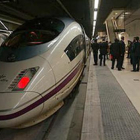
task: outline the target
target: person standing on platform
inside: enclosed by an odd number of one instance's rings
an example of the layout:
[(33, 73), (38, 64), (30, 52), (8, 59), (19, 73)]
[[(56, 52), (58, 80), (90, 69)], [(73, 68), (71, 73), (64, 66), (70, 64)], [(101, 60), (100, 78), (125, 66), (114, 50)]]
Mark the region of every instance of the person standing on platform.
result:
[(100, 45), (99, 48), (100, 46), (100, 56), (99, 54), (100, 62), (100, 67), (102, 64), (102, 59), (103, 61), (103, 65), (105, 66), (107, 64), (105, 64), (107, 52), (108, 47), (108, 43), (104, 41), (106, 40), (104, 38), (103, 41)]
[(130, 50), (130, 62), (133, 66), (134, 53), (134, 45), (136, 41), (136, 37), (134, 37)]
[(121, 45), (121, 56), (120, 58), (121, 60), (120, 59), (121, 69), (126, 69), (123, 67), (124, 57), (125, 53), (125, 49), (124, 36), (122, 36), (121, 39), (120, 43)]
[(94, 43), (91, 44), (91, 45), (93, 52), (94, 61), (94, 65), (98, 65), (98, 54), (99, 44), (98, 44), (96, 39), (95, 38)]
[(118, 39), (115, 39), (115, 41), (112, 45), (111, 43), (110, 49), (110, 53), (112, 56), (112, 65), (111, 69), (114, 69), (115, 61), (117, 58), (117, 66), (119, 71), (121, 71), (121, 63), (120, 62), (121, 58), (120, 60), (121, 56), (121, 44), (120, 44)]
[(108, 45), (106, 58), (109, 59), (109, 44), (107, 40), (106, 42)]
[(134, 72), (139, 71), (139, 67), (140, 55), (140, 46), (139, 37), (136, 37), (136, 41), (133, 45), (133, 51), (134, 55), (133, 60), (133, 68), (132, 72)]
[(128, 47), (128, 53), (127, 58), (130, 58), (130, 51), (132, 46), (132, 42), (129, 40), (128, 39), (128, 44), (127, 49)]

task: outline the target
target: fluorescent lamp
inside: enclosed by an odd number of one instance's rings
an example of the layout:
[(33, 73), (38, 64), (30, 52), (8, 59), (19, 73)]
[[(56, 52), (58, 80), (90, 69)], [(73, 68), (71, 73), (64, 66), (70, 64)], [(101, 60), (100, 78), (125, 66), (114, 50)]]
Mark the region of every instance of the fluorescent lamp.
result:
[(93, 32), (95, 32), (95, 27), (93, 27)]
[(96, 24), (96, 21), (93, 21), (93, 25), (95, 28)]
[(99, 0), (94, 0), (94, 9), (98, 9), (99, 4)]
[(94, 20), (97, 20), (97, 11), (94, 11)]
[(125, 15), (132, 14), (129, 12), (125, 12)]
[(93, 30), (92, 34), (94, 37), (95, 30)]
[(95, 30), (95, 26), (93, 26), (93, 33)]

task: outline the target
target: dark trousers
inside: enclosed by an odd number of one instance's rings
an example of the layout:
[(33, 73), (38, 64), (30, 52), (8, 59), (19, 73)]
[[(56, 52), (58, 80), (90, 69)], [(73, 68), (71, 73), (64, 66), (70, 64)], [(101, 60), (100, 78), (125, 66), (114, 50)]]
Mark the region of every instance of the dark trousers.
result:
[(139, 65), (140, 57), (138, 56), (134, 56), (133, 59), (133, 70), (136, 71), (136, 70), (139, 71)]
[(112, 67), (110, 68), (114, 69), (115, 61), (116, 59), (117, 61), (117, 67), (119, 71), (121, 69), (121, 65), (120, 61), (121, 63), (121, 59), (122, 58), (113, 56), (112, 61)]
[(100, 54), (100, 67), (102, 64), (102, 60), (105, 67), (106, 55), (106, 54)]
[(93, 53), (94, 61), (94, 62), (97, 66), (98, 62), (98, 51), (97, 53)]
[(134, 57), (134, 53), (131, 53), (130, 56), (130, 62), (133, 66), (133, 62), (134, 60), (133, 61)]
[(120, 64), (121, 68), (122, 68), (124, 60), (124, 53), (120, 58)]
[(130, 58), (130, 50), (128, 50), (128, 53), (127, 58)]

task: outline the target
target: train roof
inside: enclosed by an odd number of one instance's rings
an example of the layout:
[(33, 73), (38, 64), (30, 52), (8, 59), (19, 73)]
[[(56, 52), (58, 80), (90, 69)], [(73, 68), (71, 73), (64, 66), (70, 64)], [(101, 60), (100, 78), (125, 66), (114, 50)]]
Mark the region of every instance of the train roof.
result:
[(47, 21), (48, 20), (53, 20), (51, 21), (56, 20), (60, 21), (58, 22), (61, 23), (59, 22), (63, 23), (63, 24), (65, 28), (73, 22), (76, 22), (72, 19), (67, 17), (38, 17), (40, 18), (36, 18), (28, 21), (23, 24), (17, 28), (14, 32), (21, 31), (19, 30), (23, 30), (26, 29), (24, 30), (28, 29), (26, 28), (28, 25), (28, 28), (32, 28), (32, 26), (36, 24), (36, 26), (37, 28), (37, 24), (39, 24)]

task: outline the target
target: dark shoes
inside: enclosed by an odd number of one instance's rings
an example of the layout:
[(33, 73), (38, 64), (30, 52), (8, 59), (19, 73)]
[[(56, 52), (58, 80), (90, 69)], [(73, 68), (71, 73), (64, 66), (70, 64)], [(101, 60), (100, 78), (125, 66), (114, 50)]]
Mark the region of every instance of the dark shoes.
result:
[(139, 72), (139, 69), (135, 70), (131, 70), (131, 72)]
[(136, 72), (136, 70), (131, 70), (131, 72)]
[(125, 69), (123, 66), (121, 69)]
[(111, 69), (114, 69), (114, 67), (111, 67)]

